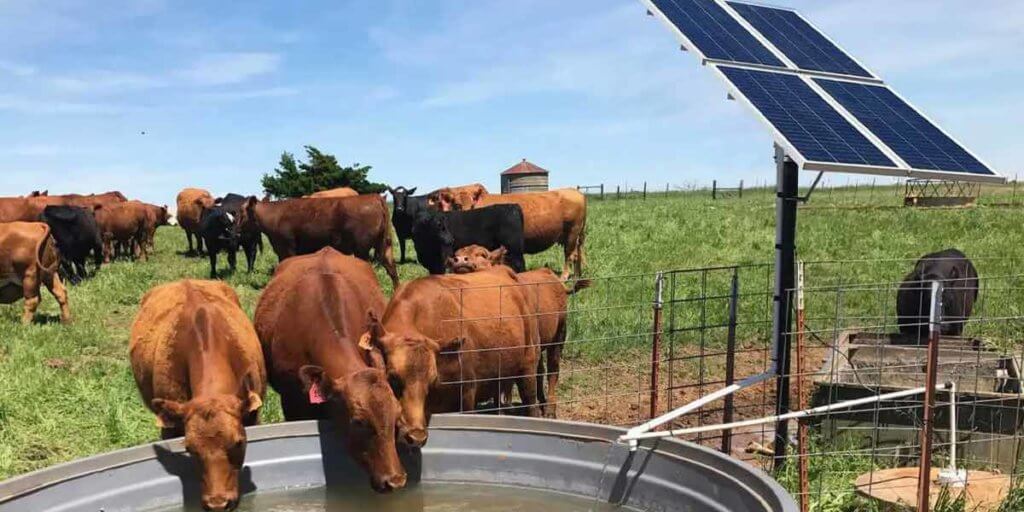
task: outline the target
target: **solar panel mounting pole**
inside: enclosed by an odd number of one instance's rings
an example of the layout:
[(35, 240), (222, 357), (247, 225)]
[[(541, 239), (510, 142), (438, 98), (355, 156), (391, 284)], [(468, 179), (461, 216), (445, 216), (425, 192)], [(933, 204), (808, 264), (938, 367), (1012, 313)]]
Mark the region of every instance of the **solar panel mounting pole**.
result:
[[(798, 166), (781, 147), (776, 146), (775, 157), (777, 168), (776, 201), (775, 280), (773, 311), (773, 361), (776, 374), (776, 415), (782, 415), (790, 412), (790, 383), (791, 311), (792, 292), (796, 286), (795, 266), (796, 258), (796, 238), (798, 195)], [(777, 421), (774, 443), (774, 469), (778, 471), (784, 468), (789, 435), (788, 420)]]

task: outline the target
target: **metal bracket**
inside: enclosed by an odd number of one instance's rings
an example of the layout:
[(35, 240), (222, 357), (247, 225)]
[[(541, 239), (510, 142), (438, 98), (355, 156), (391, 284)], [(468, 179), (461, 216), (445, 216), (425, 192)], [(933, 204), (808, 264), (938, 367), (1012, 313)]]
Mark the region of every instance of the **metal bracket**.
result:
[(795, 198), (798, 202), (803, 203), (807, 203), (818, 185), (824, 174), (824, 172), (819, 172), (813, 183), (805, 196)]

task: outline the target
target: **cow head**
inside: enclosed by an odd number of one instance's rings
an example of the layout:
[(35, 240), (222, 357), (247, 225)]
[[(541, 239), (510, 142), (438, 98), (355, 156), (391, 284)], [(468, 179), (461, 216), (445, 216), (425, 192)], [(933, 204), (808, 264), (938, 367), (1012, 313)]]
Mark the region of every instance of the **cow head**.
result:
[(206, 511), (231, 511), (237, 506), (239, 495), (238, 476), (244, 462), (246, 447), (246, 436), (243, 419), (257, 413), (262, 404), (259, 394), (254, 391), (250, 380), (246, 377), (243, 381), (238, 395), (222, 394), (193, 399), (185, 403), (163, 399), (153, 399), (151, 404), (158, 417), (158, 425), (169, 428), (179, 428), (183, 426), (186, 449), (194, 460), (200, 473), (202, 506)]
[(491, 251), (482, 246), (476, 245), (470, 245), (457, 250), (454, 255), (446, 260), (446, 268), (453, 273), (460, 274), (464, 274), (486, 269), (496, 266), (505, 264), (505, 256), (507, 252), (506, 248), (502, 246), (495, 250)]
[(240, 237), (243, 233), (250, 232), (254, 232), (258, 230), (255, 211), (256, 206), (259, 202), (255, 196), (249, 196), (242, 205), (234, 219), (233, 226), (233, 234), (236, 238)]
[(412, 229), (413, 238), (417, 248), (417, 255), (431, 273), (436, 274), (444, 273), (445, 261), (452, 256), (454, 252), (455, 238), (449, 227), (448, 218), (442, 213), (423, 209), (415, 218)]
[(427, 441), (427, 428), (430, 417), (427, 400), (430, 392), (439, 384), (437, 365), (437, 356), (443, 352), (455, 352), (461, 348), (463, 339), (451, 340), (443, 345), (425, 336), (391, 334), (387, 332), (372, 310), (368, 315), (368, 330), (360, 342), (360, 347), (368, 351), (379, 350), (383, 357), (386, 368), (388, 380), (401, 405), (400, 436), (407, 445), (421, 448)]
[(170, 224), (171, 215), (169, 213), (167, 205), (161, 205), (156, 210), (157, 215), (156, 224), (157, 226), (168, 225)]
[(413, 195), (417, 189), (417, 186), (407, 190), (403, 185), (395, 188), (388, 187), (388, 192), (392, 194), (395, 214), (407, 212), (407, 201), (408, 197)]
[(349, 454), (369, 473), (371, 486), (378, 492), (384, 493), (404, 487), (407, 475), (398, 457), (396, 443), (397, 424), (401, 421), (401, 408), (387, 381), (384, 371), (378, 368), (369, 368), (332, 380), (321, 366), (307, 365), (300, 368), (299, 375), (307, 394), (326, 401), (332, 417), (347, 441)]

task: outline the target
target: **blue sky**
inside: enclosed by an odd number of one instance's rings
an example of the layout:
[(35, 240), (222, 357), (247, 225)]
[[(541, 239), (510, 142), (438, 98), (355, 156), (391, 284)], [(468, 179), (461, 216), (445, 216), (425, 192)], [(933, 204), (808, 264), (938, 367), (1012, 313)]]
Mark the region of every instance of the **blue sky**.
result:
[[(200, 186), (215, 192), (258, 193), (260, 176), (274, 167), (282, 151), (300, 152), (305, 143), (337, 155), (341, 161), (374, 165), (373, 179), (425, 189), (479, 180), (496, 190), (498, 172), (524, 157), (552, 171), (552, 185), (670, 183), (677, 185), (742, 180), (763, 183), (772, 179), (771, 142), (765, 130), (735, 102), (725, 101), (724, 88), (689, 55), (678, 51), (673, 37), (634, 0), (584, 0), (305, 2), (54, 1), (0, 1), (0, 196), (46, 188), (55, 192), (119, 190), (147, 201), (169, 204), (182, 186)], [(1024, 169), (1024, 2), (1017, 0), (777, 0), (778, 4), (795, 7), (1000, 171), (1011, 175)]]

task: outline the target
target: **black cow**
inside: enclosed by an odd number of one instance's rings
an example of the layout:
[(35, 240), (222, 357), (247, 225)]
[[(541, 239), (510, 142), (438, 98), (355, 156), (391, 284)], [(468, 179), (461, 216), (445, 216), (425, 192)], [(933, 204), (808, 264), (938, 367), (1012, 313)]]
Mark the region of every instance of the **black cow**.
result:
[[(262, 235), (255, 225), (250, 224), (246, 226), (239, 225), (234, 228), (234, 234), (237, 239), (238, 245), (242, 248), (247, 260), (247, 271), (252, 272), (256, 257), (257, 251), (263, 252), (263, 242)], [(230, 193), (221, 198), (215, 199), (215, 205), (220, 206), (226, 211), (231, 214), (232, 218), (238, 219), (239, 213), (249, 198), (235, 193)]]
[(523, 212), (518, 204), (499, 204), (481, 208), (462, 211), (441, 212), (429, 209), (422, 209), (415, 219), (412, 236), (418, 260), (431, 274), (443, 274), (446, 270), (445, 262), (456, 250), (469, 245), (480, 245), (492, 250), (502, 246), (507, 249), (506, 262), (517, 272), (525, 272), (525, 263), (523, 253)]
[(70, 283), (77, 283), (88, 276), (85, 262), (92, 251), (97, 272), (103, 261), (103, 251), (101, 233), (92, 210), (84, 208), (60, 205), (47, 205), (40, 215), (40, 220), (48, 225), (59, 250), (61, 272)]
[(901, 333), (912, 342), (920, 342), (928, 337), (931, 306), (931, 294), (932, 282), (939, 281), (943, 285), (941, 335), (960, 336), (977, 300), (979, 287), (978, 274), (973, 264), (964, 253), (956, 249), (948, 249), (926, 255), (918, 260), (913, 271), (904, 278), (897, 295), (897, 316)]
[(406, 263), (406, 241), (413, 237), (413, 224), (420, 212), (427, 210), (427, 195), (414, 196), (417, 186), (410, 189), (400, 186), (395, 188), (388, 187), (388, 191), (393, 195), (393, 205), (392, 220), (399, 243), (400, 253), (400, 263)]
[(236, 261), (239, 239), (235, 232), (235, 222), (236, 216), (220, 205), (204, 209), (200, 217), (199, 234), (205, 243), (210, 263), (210, 279), (217, 279), (217, 254), (222, 251), (227, 253), (228, 263), (233, 272), (236, 268)]

